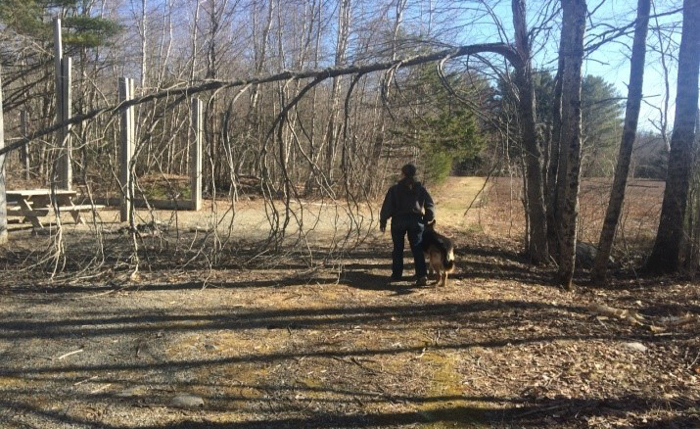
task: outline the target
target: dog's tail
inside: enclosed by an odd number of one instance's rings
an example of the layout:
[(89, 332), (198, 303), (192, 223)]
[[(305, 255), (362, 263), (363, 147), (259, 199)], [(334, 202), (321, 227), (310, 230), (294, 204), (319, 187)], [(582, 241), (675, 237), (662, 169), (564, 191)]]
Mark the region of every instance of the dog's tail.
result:
[(443, 265), (446, 271), (451, 272), (454, 268), (455, 264), (454, 251), (453, 247), (450, 246), (447, 250), (446, 248), (445, 254), (443, 260)]

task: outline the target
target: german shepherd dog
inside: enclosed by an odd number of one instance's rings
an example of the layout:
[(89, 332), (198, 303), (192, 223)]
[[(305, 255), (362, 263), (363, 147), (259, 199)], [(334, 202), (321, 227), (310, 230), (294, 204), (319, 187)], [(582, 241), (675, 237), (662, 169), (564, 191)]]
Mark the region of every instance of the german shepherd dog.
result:
[(447, 286), (447, 282), (448, 274), (453, 273), (455, 269), (454, 246), (452, 240), (436, 232), (434, 228), (436, 222), (426, 224), (422, 240), (422, 246), (424, 254), (428, 262), (429, 276), (433, 271), (439, 276), (435, 286)]

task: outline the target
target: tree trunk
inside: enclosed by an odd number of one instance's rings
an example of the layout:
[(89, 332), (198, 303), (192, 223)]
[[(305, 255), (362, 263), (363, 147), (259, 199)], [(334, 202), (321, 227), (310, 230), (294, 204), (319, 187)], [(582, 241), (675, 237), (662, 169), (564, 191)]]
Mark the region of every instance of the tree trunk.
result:
[[(339, 120), (341, 81), (341, 77), (337, 77), (332, 80), (331, 99), (331, 105), (328, 124), (326, 129), (327, 159), (326, 173), (329, 181), (332, 183), (333, 179), (333, 171), (336, 157), (337, 143), (339, 128), (338, 124)], [(351, 11), (351, 0), (341, 0), (339, 7), (338, 18), (338, 24), (336, 48), (335, 59), (335, 67), (345, 64), (346, 52), (348, 44)]]
[(558, 68), (554, 90), (552, 112), (552, 129), (550, 141), (550, 151), (546, 192), (548, 193), (547, 216), (547, 232), (549, 251), (550, 255), (559, 256), (559, 234), (560, 216), (558, 210), (560, 206), (559, 200), (561, 198), (559, 190), (560, 180), (565, 167), (566, 152), (562, 153), (561, 139), (562, 87), (562, 78), (564, 63), (561, 48), (564, 45), (563, 40), (560, 44)]
[(197, 47), (198, 26), (200, 9), (200, 3), (201, 2), (197, 1), (195, 7), (192, 34), (192, 42), (191, 65), (189, 79), (189, 84), (192, 85), (194, 81), (195, 73), (196, 69)]
[(635, 141), (642, 96), (647, 34), (651, 0), (638, 0), (638, 6), (631, 60), (630, 79), (624, 126), (611, 195), (598, 245), (598, 250), (592, 272), (592, 278), (594, 282), (601, 283), (605, 281), (607, 266), (624, 199), (633, 146)]
[(561, 177), (566, 181), (564, 185), (563, 206), (561, 214), (561, 229), (558, 279), (560, 284), (567, 289), (571, 290), (575, 265), (575, 253), (577, 237), (578, 200), (581, 157), (581, 121), (582, 117), (581, 102), (581, 95), (582, 79), (581, 74), (583, 59), (583, 41), (587, 8), (585, 0), (563, 0), (563, 20), (568, 24), (566, 33), (562, 29), (562, 41), (567, 41), (562, 53), (565, 55), (562, 85), (562, 137), (561, 141), (562, 149), (567, 148), (565, 174)]
[(141, 38), (141, 88), (145, 91), (148, 84), (147, 81), (147, 43), (148, 39), (147, 28), (147, 0), (142, 0), (141, 5), (142, 10), (141, 21), (139, 27)]
[[(0, 155), (0, 245), (7, 243), (8, 240), (7, 221), (6, 186), (5, 175), (5, 163), (6, 155)], [(2, 79), (1, 77), (2, 69), (0, 65), (0, 148), (4, 148), (4, 118), (2, 106)]]
[(519, 112), (521, 128), (521, 140), (526, 152), (525, 160), (526, 168), (527, 191), (530, 225), (529, 231), (528, 252), (532, 262), (536, 264), (547, 263), (548, 257), (545, 204), (544, 195), (542, 150), (538, 141), (536, 130), (536, 99), (532, 81), (531, 54), (526, 23), (525, 0), (513, 0), (512, 4), (515, 33), (515, 43), (520, 59), (516, 67), (515, 83), (519, 93)]
[(700, 62), (700, 0), (684, 0), (683, 9), (683, 24), (680, 48), (677, 85), (676, 111), (668, 165), (668, 169), (660, 222), (654, 247), (646, 265), (648, 271), (654, 273), (672, 273), (677, 271), (679, 266), (679, 255), (683, 234), (683, 224), (688, 194), (693, 143), (695, 135), (696, 112), (698, 108), (698, 77)]

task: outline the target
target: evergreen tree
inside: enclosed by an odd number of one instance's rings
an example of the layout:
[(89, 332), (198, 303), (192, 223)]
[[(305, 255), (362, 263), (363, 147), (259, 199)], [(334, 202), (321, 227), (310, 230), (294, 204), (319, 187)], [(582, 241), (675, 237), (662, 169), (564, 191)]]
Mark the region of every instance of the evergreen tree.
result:
[(117, 34), (120, 29), (118, 24), (110, 20), (90, 15), (82, 0), (3, 0), (0, 4), (0, 21), (4, 24), (6, 31), (9, 30), (18, 35), (35, 39), (49, 41), (52, 36), (52, 17), (63, 17), (63, 38), (64, 44), (69, 47), (84, 47), (91, 48), (107, 44), (110, 38)]
[(620, 96), (613, 84), (607, 82), (601, 77), (589, 75), (583, 79), (582, 90), (583, 158), (582, 172), (583, 176), (610, 176), (614, 168), (616, 153), (619, 146), (622, 130), (622, 119), (623, 107)]
[[(395, 131), (406, 143), (419, 149), (425, 177), (428, 182), (439, 182), (445, 179), (457, 165), (476, 161), (485, 144), (485, 139), (476, 115), (473, 110), (479, 103), (480, 95), (491, 90), (486, 80), (478, 75), (453, 72), (440, 77), (434, 66), (417, 68), (411, 78), (416, 82), (410, 90), (416, 97), (410, 102), (415, 103), (417, 115), (406, 122), (400, 129)], [(474, 107), (466, 104), (467, 99), (474, 102)]]

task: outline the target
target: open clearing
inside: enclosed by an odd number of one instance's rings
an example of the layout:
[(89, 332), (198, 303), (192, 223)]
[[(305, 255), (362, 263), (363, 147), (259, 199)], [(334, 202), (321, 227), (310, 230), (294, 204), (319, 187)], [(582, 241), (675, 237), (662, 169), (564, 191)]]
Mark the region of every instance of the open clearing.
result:
[[(211, 270), (155, 267), (129, 282), (117, 284), (111, 275), (78, 284), (38, 282), (30, 273), (17, 271), (15, 281), (2, 284), (0, 329), (0, 427), (179, 428), (284, 428), (619, 427), (700, 428), (700, 342), (699, 338), (700, 288), (691, 281), (620, 279), (607, 290), (582, 286), (574, 294), (550, 285), (551, 271), (531, 268), (518, 254), (519, 202), (507, 180), (497, 180), (464, 218), (463, 212), (483, 183), (483, 179), (452, 179), (436, 193), (440, 226), (456, 239), (459, 269), (448, 288), (413, 288), (408, 275), (404, 283), (388, 284), (390, 243), (388, 235), (375, 235), (343, 259), (341, 273), (335, 265), (309, 271), (302, 262), (288, 258), (275, 265)], [(649, 188), (642, 188), (647, 202), (634, 200), (627, 209), (625, 240), (643, 240), (633, 233), (649, 214)], [(591, 310), (592, 303), (625, 310), (634, 317), (602, 315)], [(190, 407), (172, 402), (179, 395), (192, 395)], [(27, 232), (14, 232), (13, 239), (28, 242), (35, 239)], [(7, 274), (12, 255), (0, 255), (0, 263)], [(595, 184), (588, 184), (588, 195), (595, 195)], [(594, 225), (592, 214), (585, 226)]]

